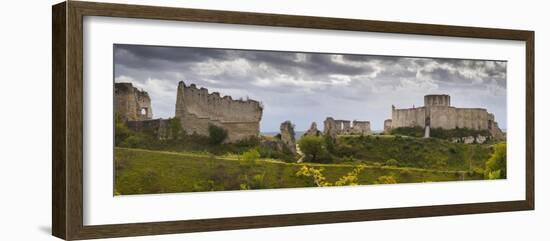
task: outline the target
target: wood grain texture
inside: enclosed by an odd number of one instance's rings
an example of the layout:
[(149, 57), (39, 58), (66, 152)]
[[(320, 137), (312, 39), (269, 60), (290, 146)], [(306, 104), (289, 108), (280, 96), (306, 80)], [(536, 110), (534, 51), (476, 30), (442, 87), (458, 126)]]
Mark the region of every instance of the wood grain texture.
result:
[[(534, 210), (534, 32), (530, 31), (426, 24), (392, 22), (315, 17), (204, 10), (131, 5), (71, 1), (53, 6), (52, 22), (53, 30), (52, 52), (53, 111), (52, 192), (52, 229), (55, 236), (68, 240), (179, 233), (221, 230), (271, 227), (407, 218), (527, 210)], [(83, 16), (99, 16), (236, 24), (340, 30), (458, 37), (525, 41), (527, 66), (526, 71), (527, 103), (526, 150), (526, 200), (515, 200), (500, 202), (431, 206), (326, 212), (260, 216), (127, 224), (83, 226), (83, 74)]]
[(66, 53), (65, 49), (66, 45), (66, 23), (65, 19), (66, 3), (60, 3), (52, 7), (52, 134), (52, 230), (52, 234), (57, 237), (66, 238), (66, 174), (66, 163), (65, 152), (66, 142), (65, 138), (66, 130), (65, 114), (66, 100), (66, 74), (65, 70), (66, 64)]
[(526, 118), (526, 160), (525, 158), (526, 166), (526, 201), (529, 205), (531, 210), (535, 208), (535, 163), (534, 159), (535, 151), (535, 84), (534, 76), (535, 70), (535, 32), (530, 32), (525, 40), (526, 42)]

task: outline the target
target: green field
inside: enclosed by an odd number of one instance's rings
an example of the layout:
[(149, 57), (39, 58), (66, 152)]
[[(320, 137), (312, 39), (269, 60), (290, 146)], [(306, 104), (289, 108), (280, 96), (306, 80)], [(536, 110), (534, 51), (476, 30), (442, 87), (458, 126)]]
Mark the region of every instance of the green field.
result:
[[(482, 173), (464, 169), (466, 161), (454, 166), (456, 170), (429, 169), (414, 167), (407, 167), (385, 166), (373, 161), (323, 164), (313, 163), (288, 163), (271, 159), (261, 158), (254, 161), (245, 161), (238, 155), (227, 155), (217, 156), (205, 153), (179, 152), (125, 148), (116, 147), (115, 152), (115, 195), (162, 193), (214, 191), (228, 190), (309, 187), (316, 186), (311, 178), (295, 174), (305, 165), (319, 169), (323, 168), (323, 173), (328, 182), (334, 182), (354, 169), (359, 163), (366, 164), (365, 168), (357, 175), (358, 184), (378, 184), (381, 177), (391, 176), (397, 183), (407, 183), (430, 182), (465, 180), (479, 180), (484, 178)], [(406, 145), (388, 145), (389, 151), (398, 151)], [(386, 155), (372, 149), (366, 149), (371, 150), (373, 155)], [(418, 148), (413, 145), (409, 148)], [(402, 163), (411, 162), (407, 160)]]

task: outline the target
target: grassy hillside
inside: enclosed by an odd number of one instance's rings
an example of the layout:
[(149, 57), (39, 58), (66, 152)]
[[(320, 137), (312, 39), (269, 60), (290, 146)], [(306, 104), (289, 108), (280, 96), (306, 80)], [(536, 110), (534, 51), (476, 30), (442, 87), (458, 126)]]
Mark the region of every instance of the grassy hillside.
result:
[(371, 164), (385, 164), (391, 159), (395, 160), (392, 165), (444, 170), (468, 170), (483, 169), (486, 161), (490, 156), (492, 152), (492, 145), (468, 144), (455, 143), (435, 138), (418, 138), (387, 135), (377, 135), (373, 136), (343, 136), (339, 137), (339, 143), (335, 147), (334, 153), (340, 157), (348, 157), (340, 159), (343, 161), (358, 160)]
[[(251, 189), (303, 187), (316, 186), (310, 178), (295, 175), (301, 167), (307, 164), (289, 163), (267, 159), (262, 159), (255, 161), (247, 161), (239, 160), (238, 156), (219, 156), (181, 152), (171, 152), (124, 148), (115, 148), (115, 195), (182, 192), (190, 192), (224, 190), (239, 190), (245, 186)], [(380, 177), (392, 176), (399, 183), (429, 182), (479, 179), (483, 179), (483, 175), (473, 172), (440, 171), (416, 168), (391, 167), (383, 166), (367, 166), (358, 176), (358, 184), (375, 184)], [(354, 169), (357, 164), (315, 164), (307, 163), (308, 166), (324, 169), (323, 173), (328, 181), (334, 182)], [(375, 156), (381, 154), (378, 148), (371, 147), (369, 153)], [(404, 144), (387, 146), (385, 148), (404, 148)], [(408, 160), (402, 156), (398, 157)], [(367, 147), (369, 142), (365, 142)]]

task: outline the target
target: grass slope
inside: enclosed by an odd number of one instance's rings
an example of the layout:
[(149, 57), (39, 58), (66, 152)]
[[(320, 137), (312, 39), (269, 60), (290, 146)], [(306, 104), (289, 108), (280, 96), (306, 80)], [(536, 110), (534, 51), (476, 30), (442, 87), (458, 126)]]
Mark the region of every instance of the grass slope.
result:
[(490, 156), (492, 152), (492, 145), (468, 144), (454, 143), (439, 139), (431, 138), (398, 137), (390, 135), (379, 135), (377, 136), (343, 136), (339, 137), (340, 144), (336, 145), (336, 151), (339, 156), (344, 157), (346, 156), (372, 164), (379, 163), (383, 164), (389, 159), (395, 159), (399, 166), (403, 166), (433, 169), (458, 171), (459, 170), (465, 171), (484, 168), (485, 162)]
[[(115, 195), (208, 191), (229, 190), (241, 190), (243, 182), (252, 189), (307, 187), (315, 186), (310, 178), (296, 176), (296, 172), (305, 164), (288, 163), (267, 159), (258, 160), (254, 162), (247, 162), (240, 160), (235, 156), (219, 156), (191, 153), (158, 151), (124, 148), (115, 148)], [(400, 183), (434, 182), (445, 181), (483, 179), (480, 174), (449, 171), (441, 171), (415, 168), (367, 166), (358, 177), (360, 184), (374, 184), (378, 177), (391, 175)], [(323, 173), (330, 182), (334, 182), (340, 177), (351, 171), (356, 165), (352, 164), (311, 164), (306, 165), (324, 169)]]

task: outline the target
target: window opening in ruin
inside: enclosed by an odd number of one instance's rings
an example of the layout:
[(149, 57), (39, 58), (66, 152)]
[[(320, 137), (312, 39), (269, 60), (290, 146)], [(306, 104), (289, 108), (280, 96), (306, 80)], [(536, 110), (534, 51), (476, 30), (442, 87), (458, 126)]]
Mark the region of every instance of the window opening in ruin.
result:
[(141, 111), (141, 115), (146, 116), (147, 114), (147, 108), (142, 108)]

